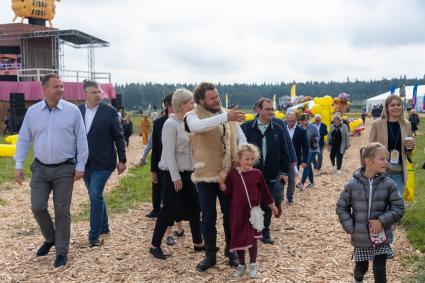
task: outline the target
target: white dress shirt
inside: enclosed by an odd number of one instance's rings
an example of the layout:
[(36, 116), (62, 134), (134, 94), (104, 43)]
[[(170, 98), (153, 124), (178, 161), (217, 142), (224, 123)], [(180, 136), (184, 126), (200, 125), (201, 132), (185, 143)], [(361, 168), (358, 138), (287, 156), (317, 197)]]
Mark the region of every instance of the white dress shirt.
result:
[(89, 108), (86, 102), (85, 107), (85, 115), (84, 119), (85, 123), (86, 133), (87, 135), (89, 133), (90, 129), (91, 126), (96, 113), (99, 106), (98, 105), (94, 108)]
[(292, 128), (287, 127), (289, 134), (291, 138), (292, 141), (295, 130), (296, 126), (295, 126)]

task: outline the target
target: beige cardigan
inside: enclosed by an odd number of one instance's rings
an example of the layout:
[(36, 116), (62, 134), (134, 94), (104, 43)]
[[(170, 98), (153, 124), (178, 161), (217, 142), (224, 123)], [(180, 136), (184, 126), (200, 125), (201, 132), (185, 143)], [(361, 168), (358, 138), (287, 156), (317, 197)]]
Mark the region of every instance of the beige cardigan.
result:
[[(369, 143), (374, 142), (378, 142), (382, 144), (388, 149), (388, 138), (387, 119), (383, 118), (374, 121), (371, 129), (369, 139)], [(400, 123), (401, 138), (402, 142), (406, 136), (412, 136), (411, 125), (409, 121), (405, 119), (405, 123)], [(406, 183), (408, 177), (407, 160), (404, 146), (402, 146), (402, 156), (403, 170), (404, 180)]]

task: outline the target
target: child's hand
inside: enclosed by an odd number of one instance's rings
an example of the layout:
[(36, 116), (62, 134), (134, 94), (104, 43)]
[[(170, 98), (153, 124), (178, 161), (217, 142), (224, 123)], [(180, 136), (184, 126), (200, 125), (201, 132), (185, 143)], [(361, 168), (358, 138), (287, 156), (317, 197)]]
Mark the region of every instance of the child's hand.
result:
[(278, 214), (278, 210), (275, 204), (274, 203), (270, 205), (269, 206), (272, 211), (272, 213), (276, 218)]
[(220, 183), (224, 183), (227, 177), (227, 173), (223, 170), (221, 170), (218, 177), (218, 182)]
[(382, 223), (377, 219), (373, 220), (369, 220), (370, 230), (373, 233), (378, 233), (382, 231), (383, 229)]

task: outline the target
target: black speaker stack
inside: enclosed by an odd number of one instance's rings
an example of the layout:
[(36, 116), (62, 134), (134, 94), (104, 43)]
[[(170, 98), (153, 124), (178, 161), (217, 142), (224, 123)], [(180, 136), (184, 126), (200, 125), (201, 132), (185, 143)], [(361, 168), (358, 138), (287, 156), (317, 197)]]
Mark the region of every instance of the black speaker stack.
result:
[(25, 97), (24, 93), (10, 93), (10, 124), (13, 132), (19, 132), (20, 129), (26, 112), (25, 105)]

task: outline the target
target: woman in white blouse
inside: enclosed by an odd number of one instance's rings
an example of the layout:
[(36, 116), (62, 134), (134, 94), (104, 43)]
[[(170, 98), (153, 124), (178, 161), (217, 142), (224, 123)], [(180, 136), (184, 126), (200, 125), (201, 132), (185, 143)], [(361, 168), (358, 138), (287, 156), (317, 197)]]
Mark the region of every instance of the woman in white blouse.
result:
[(186, 113), (192, 110), (194, 106), (193, 93), (186, 89), (177, 89), (173, 95), (172, 102), (174, 113), (169, 115), (169, 117), (165, 123), (162, 132), (162, 139), (163, 147), (159, 166), (165, 173), (162, 180), (162, 190), (164, 193), (163, 205), (157, 218), (151, 244), (150, 253), (155, 257), (161, 259), (166, 259), (160, 247), (164, 235), (167, 228), (175, 219), (177, 206), (185, 211), (179, 211), (179, 216), (189, 221), (192, 234), (192, 238), (195, 251), (201, 251), (205, 250), (200, 229), (200, 208), (198, 195), (195, 186), (191, 180), (191, 175), (193, 171), (193, 164), (191, 147), (189, 143), (189, 138), (184, 128), (184, 124), (183, 120)]

